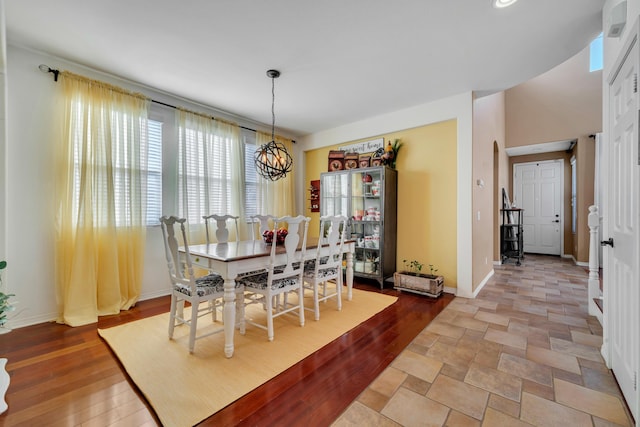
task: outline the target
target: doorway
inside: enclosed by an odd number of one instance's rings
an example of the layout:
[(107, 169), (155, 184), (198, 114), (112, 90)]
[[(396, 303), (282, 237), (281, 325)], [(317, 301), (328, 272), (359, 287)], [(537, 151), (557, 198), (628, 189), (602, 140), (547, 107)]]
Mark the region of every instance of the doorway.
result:
[(552, 255), (561, 255), (563, 246), (563, 206), (562, 201), (563, 179), (563, 159), (514, 164), (513, 178), (514, 192), (514, 204), (518, 207), (524, 209), (523, 216), (523, 252)]

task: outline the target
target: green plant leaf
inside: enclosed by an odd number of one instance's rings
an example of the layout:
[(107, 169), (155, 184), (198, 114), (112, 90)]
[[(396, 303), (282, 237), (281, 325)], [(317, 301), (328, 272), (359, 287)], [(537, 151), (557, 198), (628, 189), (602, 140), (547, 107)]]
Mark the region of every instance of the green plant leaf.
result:
[(7, 266), (7, 262), (3, 260), (4, 261), (0, 261), (0, 270), (5, 269)]

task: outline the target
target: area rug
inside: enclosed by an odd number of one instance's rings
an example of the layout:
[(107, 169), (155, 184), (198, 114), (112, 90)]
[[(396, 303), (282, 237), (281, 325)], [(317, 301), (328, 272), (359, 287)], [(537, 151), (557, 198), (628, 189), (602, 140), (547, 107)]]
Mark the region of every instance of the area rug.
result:
[[(224, 355), (224, 337), (222, 332), (196, 341), (195, 353), (188, 354), (188, 326), (176, 327), (173, 340), (168, 339), (168, 313), (97, 331), (115, 353), (131, 378), (145, 396), (164, 426), (192, 426), (210, 416), (384, 309), (394, 303), (398, 298), (377, 293), (353, 289), (352, 301), (343, 300), (342, 310), (337, 312), (334, 300), (319, 304), (321, 308), (320, 321), (315, 321), (312, 311), (305, 311), (306, 325), (301, 328), (296, 315), (278, 317), (274, 321), (274, 341), (268, 342), (266, 331), (249, 325), (244, 336), (235, 331), (235, 355), (228, 360)], [(221, 328), (221, 323), (213, 323), (209, 315), (199, 319), (198, 332), (204, 332), (209, 328)], [(247, 309), (247, 314), (257, 319), (264, 315), (260, 306), (253, 305)], [(305, 307), (313, 307), (312, 300), (305, 299)]]

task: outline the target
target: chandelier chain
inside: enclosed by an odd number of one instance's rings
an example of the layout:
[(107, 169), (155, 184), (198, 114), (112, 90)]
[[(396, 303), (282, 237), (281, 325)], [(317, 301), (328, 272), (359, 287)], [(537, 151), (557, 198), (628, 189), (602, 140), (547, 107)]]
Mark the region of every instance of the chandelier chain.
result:
[(271, 140), (275, 142), (275, 134), (274, 136), (275, 128), (275, 81), (275, 77), (271, 76), (272, 82), (272, 106), (271, 104), (272, 119)]

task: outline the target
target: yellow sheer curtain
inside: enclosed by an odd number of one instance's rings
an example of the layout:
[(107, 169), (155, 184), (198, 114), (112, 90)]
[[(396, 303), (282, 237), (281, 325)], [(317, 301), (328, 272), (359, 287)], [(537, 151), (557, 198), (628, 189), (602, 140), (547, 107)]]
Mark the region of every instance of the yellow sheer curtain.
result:
[[(212, 214), (244, 216), (244, 168), (243, 153), (239, 125), (178, 108), (177, 115), (178, 141), (178, 194), (179, 216), (187, 218), (189, 244), (205, 243), (205, 232), (203, 216)], [(235, 230), (230, 238), (235, 239)]]
[(63, 104), (56, 170), (56, 201), (57, 205), (56, 232), (56, 286), (58, 302), (58, 322), (76, 326), (96, 322), (99, 315), (117, 314), (121, 310), (130, 308), (139, 298), (144, 263), (146, 175), (143, 170), (147, 165), (147, 124), (148, 100), (140, 95), (132, 94), (113, 86), (62, 71), (60, 78)]
[[(292, 215), (296, 215), (295, 208), (295, 181), (294, 177), (295, 165), (292, 171), (286, 175), (286, 177), (276, 181), (272, 181), (259, 177), (257, 190), (258, 198), (258, 211), (262, 214), (268, 214), (276, 216)], [(256, 142), (258, 147), (271, 141), (271, 135), (263, 132), (258, 131), (256, 134)], [(289, 153), (293, 155), (293, 141), (276, 135), (276, 142), (283, 144)]]

